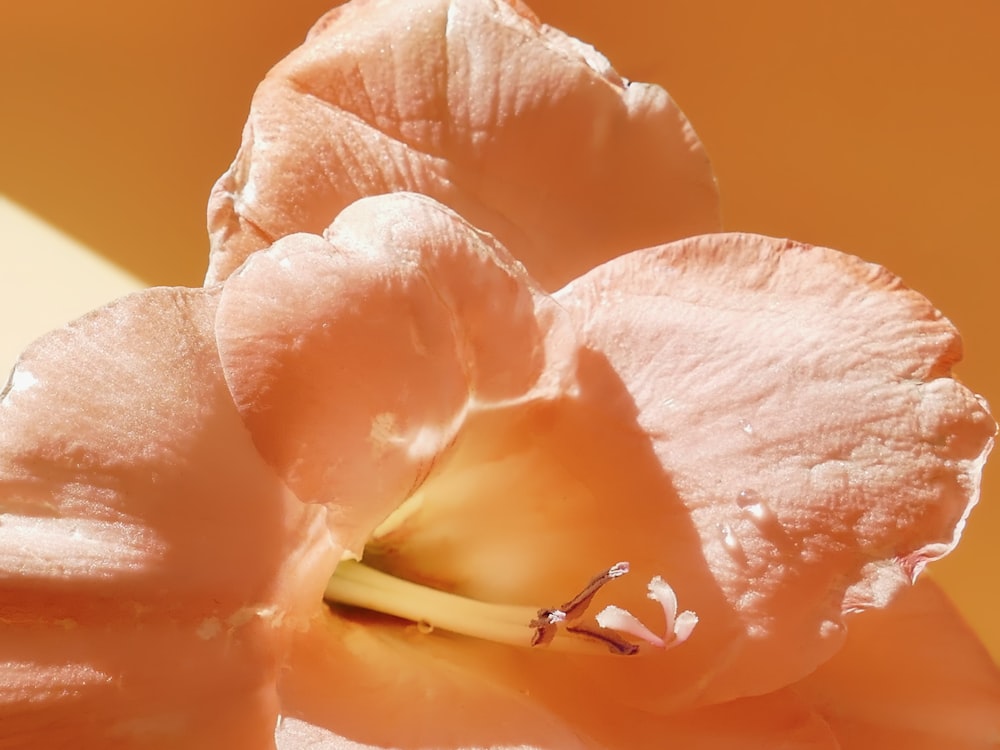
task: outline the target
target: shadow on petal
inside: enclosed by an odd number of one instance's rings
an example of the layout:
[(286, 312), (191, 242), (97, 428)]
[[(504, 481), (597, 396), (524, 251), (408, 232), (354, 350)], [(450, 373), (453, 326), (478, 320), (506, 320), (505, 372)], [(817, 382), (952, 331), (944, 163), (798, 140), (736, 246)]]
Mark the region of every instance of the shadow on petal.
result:
[(584, 656), (550, 653), (544, 649), (460, 648), (456, 659), (476, 658), (493, 664), (482, 669), (506, 671), (498, 662), (513, 662), (521, 672), (524, 690), (560, 692), (577, 683), (604, 697), (607, 703), (650, 704), (662, 709), (691, 702), (705, 682), (726, 664), (726, 658), (741, 647), (743, 628), (730, 605), (721, 594), (704, 559), (702, 541), (650, 445), (649, 436), (635, 423), (635, 410), (620, 380), (599, 353), (580, 352), (579, 395), (472, 414), (449, 452), (412, 500), (413, 509), (403, 522), (369, 545), (365, 559), (394, 574), (478, 600), (553, 608), (574, 596), (593, 576), (618, 561), (629, 561), (632, 573), (603, 587), (589, 610), (592, 616), (608, 603), (623, 606), (655, 628), (661, 627), (662, 607), (647, 599), (647, 582), (659, 574), (676, 590), (682, 609), (693, 609), (702, 620), (689, 641), (675, 650), (641, 657)]
[[(277, 708), (272, 688), (280, 617), (321, 600), (324, 551), (319, 518), (291, 496), (256, 453), (222, 378), (212, 331), (216, 299), (213, 290), (152, 289), (126, 297), (38, 340), (22, 357), (0, 406), (2, 437), (0, 459), (0, 622), (5, 626), (0, 645), (0, 725), (26, 747), (60, 747), (60, 737), (72, 736), (79, 747), (268, 747)], [(296, 567), (296, 577), (287, 576), (287, 565)]]
[(885, 609), (865, 611), (847, 618), (848, 634), (844, 649), (793, 688), (826, 718), (845, 748), (861, 750), (902, 746), (914, 750), (983, 750), (1000, 746), (1000, 673), (987, 652), (937, 585), (925, 576), (912, 587), (903, 587)]

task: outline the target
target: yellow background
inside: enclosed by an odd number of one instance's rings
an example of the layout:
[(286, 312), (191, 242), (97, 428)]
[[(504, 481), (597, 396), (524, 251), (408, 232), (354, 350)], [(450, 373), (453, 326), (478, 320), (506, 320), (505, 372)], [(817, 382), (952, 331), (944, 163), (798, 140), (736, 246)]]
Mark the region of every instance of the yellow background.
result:
[[(626, 77), (663, 83), (690, 116), (712, 156), (721, 185), (727, 228), (750, 230), (833, 246), (887, 265), (934, 301), (964, 332), (968, 355), (959, 373), (970, 386), (1000, 406), (1000, 355), (996, 346), (1000, 169), (1000, 5), (996, 0), (754, 0), (534, 0), (539, 16), (599, 47)], [(149, 284), (199, 284), (206, 263), (205, 204), (210, 186), (235, 153), (252, 89), (268, 68), (299, 41), (330, 0), (145, 0), (6, 2), (0, 27), (0, 192)], [(79, 270), (84, 253), (71, 242), (36, 226), (30, 236), (16, 233), (13, 207), (6, 203), (0, 230), (0, 294), (5, 300), (1, 339), (20, 340), (69, 315), (65, 295), (84, 286), (85, 294), (73, 305), (94, 304), (134, 284), (128, 277), (98, 263), (89, 277)], [(994, 580), (1000, 569), (1000, 459), (987, 473), (984, 497), (956, 554), (933, 569), (992, 650), (1000, 658), (1000, 612)], [(41, 247), (55, 241), (67, 260), (55, 263)], [(14, 289), (31, 290), (31, 301), (12, 302)]]

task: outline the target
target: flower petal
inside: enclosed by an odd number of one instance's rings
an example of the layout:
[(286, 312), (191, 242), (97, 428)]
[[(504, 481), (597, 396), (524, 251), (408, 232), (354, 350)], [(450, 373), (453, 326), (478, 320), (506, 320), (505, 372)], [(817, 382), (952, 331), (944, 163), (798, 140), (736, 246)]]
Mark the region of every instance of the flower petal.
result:
[(460, 663), (438, 658), (423, 647), (424, 638), (415, 627), (385, 629), (376, 622), (355, 622), (339, 617), (316, 618), (309, 631), (297, 637), (279, 687), (283, 712), (277, 733), (278, 750), (304, 750), (317, 747), (381, 748), (595, 748), (571, 728), (530, 697), (512, 688), (492, 674), (467, 668)]
[[(810, 750), (838, 750), (837, 739), (824, 718), (806, 699), (787, 689), (687, 711), (657, 714), (607, 698), (625, 685), (621, 681), (605, 687), (605, 664), (631, 662), (629, 657), (605, 659), (584, 656), (579, 673), (563, 673), (563, 664), (543, 652), (533, 652), (552, 677), (551, 684), (541, 689), (534, 673), (525, 671), (521, 653), (509, 649), (420, 631), (415, 625), (403, 630), (377, 622), (365, 622), (364, 639), (358, 634), (345, 642), (360, 644), (349, 651), (364, 655), (368, 665), (358, 681), (383, 693), (408, 688), (411, 704), (402, 708), (403, 715), (423, 714), (414, 727), (428, 734), (430, 724), (450, 725), (435, 731), (451, 731), (468, 743), (472, 736), (479, 740), (475, 747), (508, 746), (519, 726), (533, 729), (539, 737), (539, 712), (546, 712), (557, 724), (568, 727), (588, 746), (605, 750), (652, 750), (674, 746), (699, 750), (722, 748), (740, 750), (780, 748)], [(316, 676), (301, 684), (295, 675), (308, 673), (323, 661), (302, 646), (300, 661), (306, 668), (287, 671), (288, 685), (283, 684), (282, 701), (303, 707), (303, 716), (333, 716), (344, 711), (337, 706), (338, 687), (313, 687), (326, 671), (337, 666), (316, 667)], [(475, 676), (488, 676), (498, 700), (496, 712), (515, 716), (524, 709), (516, 702), (510, 707), (510, 694), (529, 697), (536, 709), (523, 726), (515, 720), (500, 728), (491, 716), (476, 716), (475, 710), (457, 715), (446, 707), (452, 681), (468, 681), (473, 699), (489, 694)], [(394, 747), (392, 728), (363, 726), (368, 738)], [(380, 663), (400, 664), (401, 679), (390, 679), (375, 666)], [(344, 646), (339, 645), (337, 665), (346, 662), (350, 670), (359, 657), (343, 655)], [(310, 713), (295, 695), (304, 695), (321, 704)], [(432, 675), (422, 687), (413, 675)], [(424, 747), (436, 744), (427, 741), (402, 747)], [(447, 689), (428, 689), (437, 682), (445, 682)], [(347, 719), (340, 719), (340, 727), (351, 726)], [(339, 626), (349, 634), (353, 624)], [(391, 707), (383, 713), (397, 715)], [(351, 696), (343, 698), (350, 706)]]
[(423, 0), (401, 4), (392, 0), (370, 0), (337, 7), (317, 23), (305, 44), (275, 67), (256, 92), (238, 156), (214, 188), (208, 211), (213, 250), (208, 280), (225, 279), (250, 254), (293, 232), (320, 233), (344, 207), (362, 196), (405, 190), (420, 192), (451, 206), (474, 225), (494, 233), (546, 288), (555, 288), (606, 259), (638, 247), (718, 229), (718, 199), (707, 157), (683, 114), (660, 87), (624, 82), (594, 49), (539, 23), (523, 4), (510, 5), (502, 0)]
[(273, 657), (259, 647), (272, 637), (270, 624), (255, 621), (236, 628), (223, 625), (217, 637), (204, 638), (191, 622), (123, 612), (111, 603), (104, 621), (71, 619), (72, 611), (59, 621), (10, 625), (10, 603), (0, 609), (4, 623), (0, 649), (0, 746), (19, 749), (78, 747), (171, 750), (180, 747), (202, 750), (231, 747), (266, 750), (272, 747), (276, 711)]
[[(574, 598), (594, 576), (618, 561), (628, 560), (632, 571), (599, 589), (588, 609), (590, 617), (609, 605), (621, 606), (658, 631), (665, 616), (661, 604), (649, 600), (647, 582), (658, 574), (674, 588), (680, 608), (693, 609), (701, 620), (684, 644), (665, 652), (655, 650), (637, 657), (566, 654), (543, 647), (503, 650), (485, 669), (492, 673), (510, 667), (520, 671), (532, 696), (560, 695), (571, 685), (587, 684), (587, 692), (607, 709), (649, 707), (661, 712), (688, 708), (712, 675), (727, 666), (725, 648), (712, 634), (729, 606), (701, 555), (701, 543), (689, 512), (677, 496), (632, 409), (621, 406), (628, 391), (605, 362), (583, 352), (580, 361), (578, 390), (559, 399), (470, 415), (452, 447), (409, 501), (414, 510), (368, 548), (381, 566), (413, 580), (429, 582), (473, 599), (551, 609)], [(721, 612), (707, 638), (702, 631), (705, 612)], [(488, 649), (479, 647), (475, 658), (484, 659)]]
[[(723, 609), (696, 564), (663, 573), (701, 622), (675, 659), (718, 658), (722, 642), (731, 645), (718, 679), (705, 685), (704, 701), (771, 690), (810, 671), (840, 645), (842, 612), (885, 604), (895, 589), (953, 546), (978, 491), (980, 472), (996, 426), (981, 402), (947, 375), (960, 353), (953, 326), (924, 300), (884, 270), (833, 251), (748, 235), (721, 235), (695, 238), (613, 260), (555, 295), (579, 323), (586, 345), (606, 359), (627, 387), (627, 395), (609, 380), (606, 398), (594, 397), (610, 413), (634, 413), (697, 531), (695, 538), (664, 537), (664, 560), (704, 560), (723, 596)], [(640, 502), (670, 502), (669, 495), (636, 499)]]
[(292, 235), (253, 257), (226, 283), (217, 320), (217, 335), (227, 381), (259, 449), (303, 501), (329, 503), (336, 511), (339, 540), (357, 553), (375, 526), (400, 505), (429, 474), (469, 410), (546, 397), (569, 387), (573, 349), (558, 357), (547, 348), (570, 338), (563, 314), (546, 297), (534, 290), (520, 268), (487, 236), (479, 234), (446, 208), (422, 196), (396, 194), (361, 200), (342, 213), (324, 238), (308, 235)]
[[(324, 553), (315, 512), (294, 500), (259, 457), (233, 405), (221, 373), (212, 331), (217, 291), (153, 289), (124, 298), (40, 339), (21, 357), (0, 402), (0, 622), (4, 623), (0, 660), (0, 722), (24, 747), (61, 746), (70, 735), (77, 747), (269, 747), (276, 707), (273, 689), (278, 614), (320, 602), (324, 580), (313, 568), (329, 573), (331, 563), (316, 565)], [(298, 579), (288, 579), (286, 565), (297, 569)]]
[(785, 750), (841, 750), (836, 737), (822, 717), (803, 700), (790, 691), (784, 690), (760, 696), (755, 696), (668, 716), (663, 716), (596, 705), (583, 701), (583, 705), (571, 706), (573, 725), (594, 737), (602, 748), (620, 748), (624, 750), (654, 750), (667, 747), (681, 747), (687, 750), (771, 750), (776, 747)]
[(852, 749), (902, 747), (914, 750), (935, 750), (945, 747), (956, 750), (976, 750), (1000, 746), (1000, 672), (964, 621), (934, 582), (922, 577), (914, 587), (904, 587), (886, 608), (849, 616), (846, 645), (829, 661), (794, 687), (797, 692), (817, 709), (832, 726), (843, 747)]

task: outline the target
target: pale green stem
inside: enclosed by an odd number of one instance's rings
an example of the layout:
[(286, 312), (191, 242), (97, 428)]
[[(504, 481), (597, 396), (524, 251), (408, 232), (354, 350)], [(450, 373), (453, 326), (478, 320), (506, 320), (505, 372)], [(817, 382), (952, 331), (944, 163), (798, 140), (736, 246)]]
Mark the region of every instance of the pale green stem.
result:
[[(328, 602), (356, 607), (398, 617), (426, 626), (480, 639), (522, 647), (532, 646), (537, 629), (530, 624), (540, 615), (538, 609), (527, 606), (507, 605), (478, 601), (404, 580), (352, 560), (345, 560), (340, 563), (326, 588), (324, 597)], [(605, 652), (608, 645), (585, 638), (555, 638), (546, 647), (559, 651), (597, 653)]]

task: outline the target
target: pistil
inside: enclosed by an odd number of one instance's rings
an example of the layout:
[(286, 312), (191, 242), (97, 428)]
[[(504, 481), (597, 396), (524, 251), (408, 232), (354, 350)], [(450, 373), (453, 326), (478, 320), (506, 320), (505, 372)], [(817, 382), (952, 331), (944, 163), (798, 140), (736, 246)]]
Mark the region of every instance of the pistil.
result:
[(535, 609), (527, 606), (505, 605), (474, 600), (398, 578), (354, 560), (345, 560), (340, 563), (326, 588), (324, 597), (327, 602), (356, 607), (397, 617), (423, 625), (423, 629), (440, 629), (471, 637), (519, 646), (530, 645), (532, 631), (526, 624), (535, 617)]
[[(557, 608), (538, 608), (479, 601), (402, 579), (353, 560), (340, 562), (326, 588), (324, 598), (330, 604), (353, 607), (389, 615), (416, 623), (420, 632), (429, 633), (438, 629), (474, 638), (521, 647), (541, 646), (563, 652), (634, 655), (642, 649), (626, 636), (657, 648), (667, 648), (686, 639), (697, 620), (690, 611), (676, 617), (676, 600), (671, 589), (658, 576), (650, 584), (650, 597), (662, 603), (667, 621), (667, 631), (662, 638), (654, 634), (626, 610), (612, 606), (588, 621), (585, 614), (597, 592), (607, 584), (629, 572), (628, 563), (618, 563), (592, 579), (577, 595)], [(675, 632), (675, 624), (682, 626)]]

